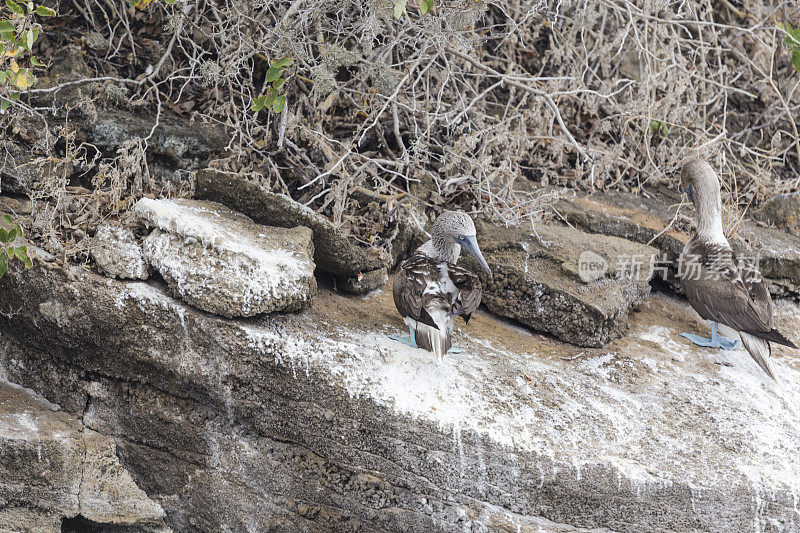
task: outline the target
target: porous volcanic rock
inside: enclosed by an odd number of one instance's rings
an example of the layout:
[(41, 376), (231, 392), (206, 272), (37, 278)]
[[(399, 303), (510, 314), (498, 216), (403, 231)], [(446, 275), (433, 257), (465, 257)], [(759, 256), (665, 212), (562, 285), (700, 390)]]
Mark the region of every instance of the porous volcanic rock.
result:
[(313, 230), (314, 248), (314, 259), (317, 265), (322, 271), (339, 276), (350, 277), (389, 266), (390, 258), (383, 250), (359, 246), (336, 229), (329, 220), (285, 195), (269, 192), (256, 183), (247, 180), (236, 174), (226, 173), (211, 169), (203, 169), (197, 173), (196, 192), (197, 198), (219, 202), (247, 215), (258, 223), (281, 227), (306, 226)]
[[(655, 248), (615, 237), (594, 235), (568, 227), (550, 226), (537, 229), (536, 234), (517, 228), (507, 228), (479, 222), (477, 226), (479, 244), (494, 275), (491, 279), (480, 269), (473, 258), (465, 256), (464, 263), (480, 275), (483, 288), (482, 302), (493, 313), (516, 320), (536, 330), (549, 333), (564, 341), (583, 346), (602, 346), (623, 334), (627, 327), (627, 315), (650, 292), (651, 260), (658, 253)], [(605, 261), (608, 267), (605, 272), (592, 274), (590, 284), (580, 278), (579, 261), (588, 252)]]
[(150, 268), (144, 256), (141, 244), (136, 239), (132, 230), (118, 223), (103, 222), (98, 228), (91, 245), (90, 254), (95, 261), (101, 273), (111, 277), (123, 279), (135, 279), (146, 280), (149, 276)]
[(144, 241), (144, 253), (148, 261), (183, 300), (200, 309), (228, 317), (250, 316), (277, 311), (295, 311), (306, 305), (316, 291), (311, 231), (306, 227), (283, 228), (262, 226), (251, 221), (248, 217), (217, 203), (194, 200), (153, 200), (145, 198), (136, 203), (134, 211), (141, 221), (154, 229)]

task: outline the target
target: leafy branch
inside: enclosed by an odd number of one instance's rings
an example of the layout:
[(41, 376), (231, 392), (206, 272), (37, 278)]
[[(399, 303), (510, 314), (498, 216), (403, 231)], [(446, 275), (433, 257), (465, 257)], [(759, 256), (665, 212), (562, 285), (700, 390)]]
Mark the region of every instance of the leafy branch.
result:
[(667, 138), (669, 134), (669, 127), (665, 122), (657, 120), (651, 120), (649, 127), (651, 134), (656, 135), (662, 138)]
[(5, 8), (11, 13), (3, 13), (0, 17), (0, 112), (8, 109), (12, 101), (18, 100), (22, 92), (31, 87), (35, 81), (33, 67), (45, 67), (45, 64), (32, 54), (33, 47), (39, 36), (40, 26), (34, 22), (34, 15), (49, 17), (57, 14), (51, 9), (41, 5), (36, 5), (32, 2), (25, 2), (21, 5), (13, 0), (5, 0)]
[(278, 92), (287, 81), (283, 77), (286, 68), (292, 65), (293, 59), (289, 57), (282, 57), (271, 62), (265, 77), (265, 84), (271, 85), (265, 94), (259, 95), (254, 101), (251, 107), (253, 111), (258, 112), (265, 108), (271, 109), (276, 114), (282, 112), (285, 107), (287, 99), (286, 95)]
[(798, 72), (800, 72), (800, 27), (794, 29), (788, 21), (784, 24), (779, 24), (779, 27), (786, 32), (786, 35), (784, 41), (790, 52), (793, 67)]
[(4, 214), (0, 223), (0, 279), (4, 275), (8, 267), (9, 261), (15, 258), (23, 263), (26, 268), (32, 268), (32, 262), (29, 256), (25, 245), (15, 246), (17, 240), (22, 239), (23, 235), (21, 226), (8, 214)]

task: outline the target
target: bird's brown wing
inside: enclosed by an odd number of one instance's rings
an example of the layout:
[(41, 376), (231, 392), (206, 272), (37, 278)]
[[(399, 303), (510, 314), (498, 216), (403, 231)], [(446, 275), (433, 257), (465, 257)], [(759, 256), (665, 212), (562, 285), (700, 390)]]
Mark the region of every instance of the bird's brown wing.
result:
[(694, 240), (689, 243), (681, 258), (684, 263), (682, 281), (682, 285), (689, 301), (701, 317), (724, 324), (738, 331), (744, 331), (757, 336), (767, 336), (773, 330), (772, 311), (772, 302), (764, 280), (759, 276), (754, 276), (745, 283), (737, 268), (736, 258), (730, 248), (710, 243), (705, 243)]
[(426, 295), (426, 289), (433, 285), (437, 285), (441, 274), (439, 267), (433, 259), (421, 253), (413, 253), (398, 269), (393, 280), (393, 296), (396, 307), (401, 316), (408, 317), (437, 329), (437, 327), (426, 308), (430, 303), (432, 299), (440, 299), (441, 295), (429, 292)]
[(449, 274), (452, 281), (459, 292), (453, 305), (452, 314), (455, 316), (462, 316), (467, 323), (480, 304), (482, 293), (482, 287), (479, 278), (475, 274), (468, 270), (453, 264), (448, 264)]

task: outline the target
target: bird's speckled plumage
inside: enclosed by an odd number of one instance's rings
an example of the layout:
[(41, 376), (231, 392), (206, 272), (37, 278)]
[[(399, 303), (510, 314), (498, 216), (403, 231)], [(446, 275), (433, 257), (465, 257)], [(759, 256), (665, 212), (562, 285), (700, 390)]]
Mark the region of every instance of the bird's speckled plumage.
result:
[(489, 271), (477, 247), (475, 227), (471, 218), (463, 212), (447, 211), (438, 217), (433, 226), (430, 239), (401, 264), (394, 278), (393, 293), (395, 304), (406, 324), (414, 328), (417, 346), (433, 352), (441, 359), (451, 346), (451, 329), (456, 316), (462, 316), (467, 322), (479, 305), (482, 291), (480, 281), (475, 274), (456, 265), (463, 246)]
[(738, 332), (745, 348), (764, 371), (775, 380), (774, 371), (770, 360), (771, 352), (770, 342), (796, 347), (773, 327), (773, 305), (767, 284), (754, 265), (748, 265), (744, 272), (740, 272), (738, 266), (739, 262), (722, 231), (720, 189), (719, 181), (712, 167), (704, 161), (696, 160), (686, 164), (682, 170), (681, 187), (690, 191), (697, 211), (697, 232), (684, 249), (679, 260), (683, 263), (682, 286), (690, 303), (702, 318), (727, 325)]

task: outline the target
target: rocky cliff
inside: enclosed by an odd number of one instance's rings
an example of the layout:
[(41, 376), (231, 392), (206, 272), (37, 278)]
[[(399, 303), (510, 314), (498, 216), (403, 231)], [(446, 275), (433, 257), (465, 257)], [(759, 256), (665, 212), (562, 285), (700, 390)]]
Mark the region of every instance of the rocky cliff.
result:
[[(631, 315), (629, 333), (603, 348), (576, 348), (482, 313), (456, 332), (456, 343), (466, 350), (438, 364), (429, 354), (388, 341), (384, 334), (401, 330), (387, 286), (364, 297), (342, 295), (324, 287), (302, 312), (232, 320), (199, 311), (171, 297), (161, 282), (118, 282), (83, 268), (42, 261), (34, 270), (11, 269), (0, 285), (0, 360), (5, 378), (45, 397), (12, 427), (4, 413), (4, 435), (16, 435), (26, 468), (1, 485), (4, 517), (26, 516), (18, 530), (47, 531), (28, 524), (86, 523), (138, 523), (180, 531), (578, 531), (586, 529), (625, 531), (798, 531), (800, 369), (794, 356), (775, 348), (780, 384), (769, 382), (744, 352), (711, 352), (694, 348), (676, 334), (703, 327), (687, 304), (672, 297), (655, 294)], [(65, 470), (88, 471), (87, 434), (102, 440), (106, 456), (141, 505), (138, 512), (85, 513), (79, 474), (64, 474)], [(798, 331), (800, 307), (781, 301), (777, 321), (786, 332)], [(64, 494), (67, 502), (53, 503), (19, 488), (42, 485)], [(25, 427), (28, 419), (47, 428), (39, 434)]]

